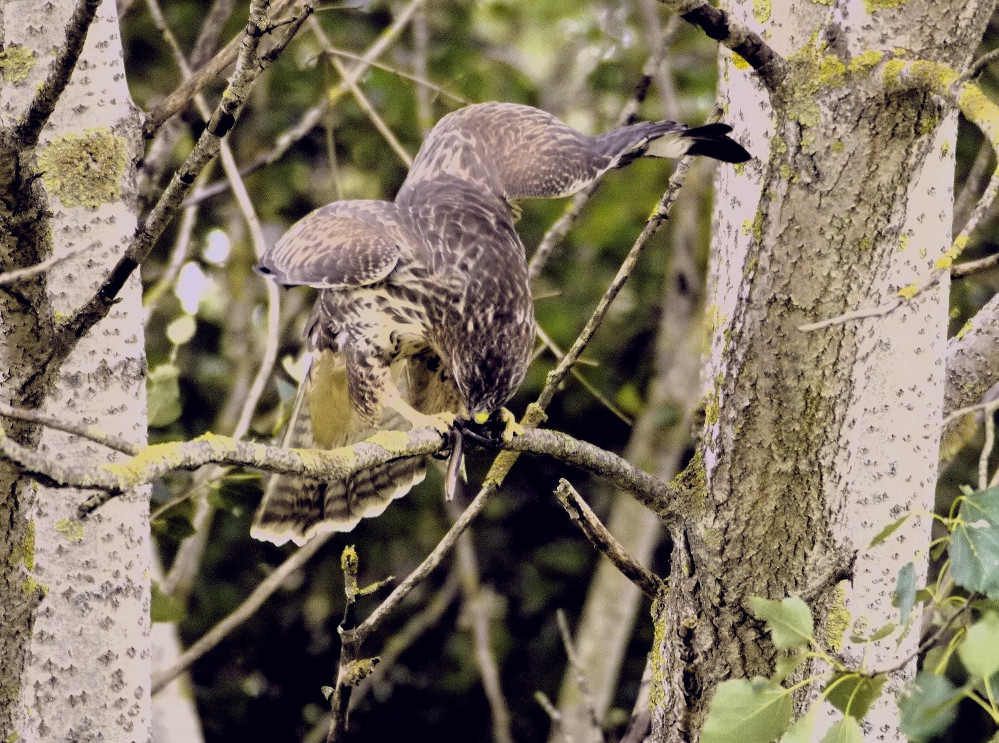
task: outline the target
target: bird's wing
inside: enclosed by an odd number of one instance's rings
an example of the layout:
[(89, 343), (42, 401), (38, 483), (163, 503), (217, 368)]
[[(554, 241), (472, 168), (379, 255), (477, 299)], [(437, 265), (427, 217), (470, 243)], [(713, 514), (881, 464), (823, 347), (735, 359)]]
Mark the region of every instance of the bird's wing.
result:
[(532, 107), (506, 103), (484, 103), (465, 107), (443, 117), (427, 137), (397, 198), (398, 203), (418, 201), (418, 192), (445, 175), (460, 179), (483, 192), (490, 192), (510, 202), (525, 198), (557, 198), (571, 195), (593, 182), (608, 170), (624, 166), (641, 156), (676, 158), (689, 153), (735, 163), (749, 159), (749, 153), (727, 135), (732, 128), (721, 123), (692, 128), (676, 122), (643, 122), (617, 128), (596, 136), (585, 136), (547, 112)]
[(337, 289), (368, 285), (384, 279), (395, 267), (400, 257), (401, 246), (408, 238), (397, 217), (397, 207), (387, 202), (357, 200), (334, 202), (312, 212), (297, 222), (278, 242), (265, 252), (258, 267), (258, 271), (285, 285), (305, 285), (325, 289)]

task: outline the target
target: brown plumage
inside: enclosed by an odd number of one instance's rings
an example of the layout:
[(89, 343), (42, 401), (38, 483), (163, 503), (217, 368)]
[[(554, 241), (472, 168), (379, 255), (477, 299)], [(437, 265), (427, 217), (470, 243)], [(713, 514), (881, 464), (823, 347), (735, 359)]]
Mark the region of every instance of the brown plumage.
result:
[[(514, 229), (515, 201), (524, 198), (554, 198), (573, 194), (607, 171), (644, 156), (677, 157), (689, 151), (733, 163), (749, 159), (748, 153), (726, 135), (731, 128), (720, 123), (692, 129), (672, 122), (644, 122), (592, 137), (582, 135), (543, 111), (521, 105), (490, 103), (466, 107), (444, 117), (430, 133), (394, 202), (344, 201), (324, 206), (300, 220), (263, 257), (259, 270), (285, 285), (311, 285), (321, 291), (307, 328), (311, 361), (285, 441), (286, 445), (336, 447), (359, 441), (379, 429), (403, 430), (442, 423), (431, 416), (445, 412), (482, 421), (512, 397), (525, 374), (534, 344), (535, 327), (524, 247)], [(375, 515), (425, 476), (423, 458), (400, 460), (361, 474), (344, 483), (317, 483), (294, 477), (272, 477), (253, 527), (254, 536), (281, 543), (289, 539), (302, 543), (319, 530), (349, 530), (363, 517)]]

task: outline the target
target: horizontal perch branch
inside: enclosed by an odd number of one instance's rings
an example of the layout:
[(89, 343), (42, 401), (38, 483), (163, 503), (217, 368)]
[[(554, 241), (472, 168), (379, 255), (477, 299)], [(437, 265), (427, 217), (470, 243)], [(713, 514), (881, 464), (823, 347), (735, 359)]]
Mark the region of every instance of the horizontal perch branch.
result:
[[(353, 445), (330, 450), (314, 449), (288, 449), (209, 434), (187, 441), (149, 445), (124, 461), (89, 467), (69, 467), (17, 443), (0, 428), (0, 455), (16, 464), (26, 472), (50, 484), (102, 491), (80, 506), (81, 516), (93, 511), (114, 496), (151, 482), (174, 470), (190, 470), (209, 464), (245, 466), (276, 473), (301, 475), (319, 480), (343, 480), (360, 471), (403, 457), (432, 455), (443, 451), (447, 445), (446, 437), (431, 427), (410, 432), (381, 432)], [(675, 518), (679, 512), (676, 489), (641, 470), (617, 455), (559, 432), (541, 429), (526, 429), (499, 445), (506, 449), (550, 457), (609, 479), (665, 519)]]

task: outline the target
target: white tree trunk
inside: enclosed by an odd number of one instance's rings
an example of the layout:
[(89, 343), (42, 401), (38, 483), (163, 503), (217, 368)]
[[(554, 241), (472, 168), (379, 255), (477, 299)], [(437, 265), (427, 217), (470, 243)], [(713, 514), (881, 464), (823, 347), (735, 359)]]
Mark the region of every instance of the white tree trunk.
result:
[[(5, 661), (19, 664), (7, 670), (6, 681), (18, 676), (16, 699), (6, 698), (1, 720), (4, 740), (39, 741), (93, 740), (148, 741), (150, 725), (149, 568), (148, 489), (120, 497), (85, 521), (77, 520), (77, 507), (87, 495), (78, 490), (42, 488), (22, 479), (11, 517), (24, 535), (18, 570), (35, 600), (22, 607), (27, 613), (4, 618), (16, 625), (16, 647), (5, 646)], [(47, 275), (48, 315), (40, 322), (55, 332), (95, 291), (136, 230), (134, 168), (140, 125), (126, 85), (115, 0), (103, 0), (72, 78), (28, 162), (36, 157), (50, 217), (52, 252), (56, 257), (85, 251), (56, 265)], [(71, 424), (86, 425), (137, 444), (145, 443), (145, 365), (140, 286), (134, 273), (108, 316), (85, 335), (40, 392), (43, 399), (13, 399)], [(3, 47), (21, 47), (35, 56), (25, 78), (3, 86), (4, 127), (19, 119), (65, 40), (65, 29), (75, 7), (75, 0), (5, 0), (3, 7)], [(37, 436), (39, 451), (65, 464), (82, 466), (109, 459), (108, 449), (51, 429)], [(8, 345), (3, 352), (4, 372), (16, 380), (13, 368), (27, 357), (24, 346)], [(43, 347), (30, 352), (39, 359), (47, 352)]]
[[(855, 2), (740, 3), (730, 11), (759, 34), (788, 62), (788, 77), (769, 95), (752, 72), (723, 52), (724, 117), (758, 159), (739, 171), (721, 168), (716, 199), (716, 236), (709, 313), (713, 326), (711, 359), (705, 377), (707, 412), (700, 476), (690, 480), (704, 507), (677, 539), (672, 590), (658, 610), (661, 694), (653, 691), (656, 740), (694, 740), (715, 685), (726, 678), (768, 675), (775, 655), (746, 610), (746, 598), (807, 594), (816, 614), (818, 639), (866, 669), (885, 669), (911, 653), (919, 637), (915, 630), (898, 649), (894, 637), (868, 649), (850, 646), (843, 632), (859, 621), (868, 634), (899, 617), (890, 600), (899, 568), (912, 559), (924, 574), (930, 520), (912, 519), (882, 546), (868, 551), (869, 538), (908, 510), (932, 510), (942, 409), (948, 286), (946, 280), (889, 313), (803, 333), (800, 326), (893, 300), (901, 289), (930, 276), (935, 262), (950, 245), (955, 117), (927, 94), (886, 94), (878, 65), (903, 46), (911, 56), (962, 68), (980, 39), (992, 4), (910, 2), (893, 9)], [(892, 694), (866, 717), (867, 740), (901, 741)], [(836, 582), (836, 567), (853, 550), (859, 551), (853, 581)], [(888, 691), (896, 691), (902, 677), (895, 675)]]

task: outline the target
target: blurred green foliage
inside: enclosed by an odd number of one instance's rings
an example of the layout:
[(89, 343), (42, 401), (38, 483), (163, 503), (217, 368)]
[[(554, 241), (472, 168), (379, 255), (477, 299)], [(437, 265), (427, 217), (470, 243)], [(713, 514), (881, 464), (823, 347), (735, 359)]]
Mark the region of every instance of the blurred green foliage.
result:
[[(194, 690), (208, 741), (323, 740), (326, 704), (319, 689), (335, 680), (344, 592), (338, 554), (346, 542), (358, 545), (362, 584), (410, 572), (450, 526), (439, 477), (432, 474), (424, 485), (346, 537), (336, 538), (255, 615), (193, 667)], [(580, 0), (426, 2), (426, 49), (408, 27), (379, 61), (411, 75), (423, 59), (428, 80), (468, 103), (502, 99), (540, 106), (590, 133), (609, 127), (640, 78), (652, 31), (640, 3)], [(532, 697), (539, 690), (555, 698), (566, 661), (554, 619), (558, 608), (577, 616), (596, 558), (550, 495), (559, 475), (569, 476), (603, 515), (609, 499), (601, 484), (546, 460), (525, 459), (473, 529), (481, 580), (496, 593), (494, 646), (518, 741), (544, 741), (550, 721)], [(254, 249), (229, 191), (201, 202), (187, 258), (208, 280), (194, 312), (170, 291), (154, 306), (146, 329), (150, 368), (177, 370), (179, 416), (162, 415), (153, 440), (188, 438), (210, 430), (229, 434), (256, 370), (266, 334), (263, 279), (253, 273)], [(470, 633), (456, 601), (358, 699), (350, 721), (352, 740), (432, 739), (441, 742), (491, 740), (489, 709), (478, 678)], [(391, 199), (406, 175), (405, 167), (348, 92), (328, 106), (316, 125), (275, 161), (244, 179), (268, 239), (272, 240), (305, 213), (338, 197)], [(657, 160), (609, 174), (536, 283), (538, 322), (561, 348), (569, 347), (665, 188), (672, 166)], [(261, 492), (259, 478), (234, 471), (210, 490), (216, 510), (201, 565), (185, 606), (164, 605), (164, 617), (180, 617), (182, 639), (191, 643), (235, 608), (289, 551), (251, 540), (247, 530)], [(583, 374), (631, 415), (641, 412), (650, 375), (669, 251), (669, 229), (655, 238), (587, 353)], [(230, 140), (238, 162), (246, 166), (271, 152), (276, 142), (324, 100), (340, 80), (308, 27), (261, 79)], [(460, 103), (391, 70), (374, 68), (359, 80), (368, 99), (411, 155), (415, 155), (426, 128)], [(129, 83), (136, 103), (146, 110), (162, 100), (181, 78), (143, 2), (134, 1), (121, 19)], [(702, 121), (714, 103), (716, 45), (682, 24), (668, 55), (681, 115), (688, 124)], [(549, 410), (549, 425), (619, 452), (630, 436), (630, 428), (572, 379)], [(393, 21), (403, 2), (350, 2), (329, 5), (316, 16), (335, 48), (361, 55)], [(297, 357), (312, 297), (303, 289), (284, 291), (280, 359)], [(999, 271), (956, 282), (952, 311), (955, 332), (999, 287)], [(269, 441), (294, 382), (280, 367), (259, 404), (251, 436)], [(209, 4), (203, 0), (162, 0), (167, 21), (185, 51), (191, 49)], [(616, 704), (630, 709), (652, 631), (644, 611), (626, 661)], [(188, 534), (193, 508), (187, 503), (164, 510), (153, 526), (168, 563)], [(559, 202), (528, 202), (517, 227), (530, 253), (565, 206)], [(425, 607), (447, 582), (446, 567), (416, 592), (368, 651), (378, 655), (385, 640)], [(510, 409), (519, 414), (540, 389), (554, 358), (542, 351)], [(182, 160), (202, 126), (193, 109), (181, 113), (182, 131), (171, 147), (165, 173)], [(142, 271), (150, 286), (166, 272), (178, 235), (176, 222)], [(960, 128), (958, 185), (981, 146), (976, 132)], [(192, 477), (178, 473), (156, 487), (156, 509), (187, 491)], [(195, 318), (195, 334), (180, 344), (169, 340), (167, 327), (187, 311)], [(239, 3), (219, 35), (224, 44), (245, 25), (245, 3)], [(491, 458), (473, 451), (469, 463), (470, 481), (479, 484)], [(640, 109), (644, 119), (664, 117), (655, 85)], [(223, 235), (231, 250), (222, 261), (205, 257), (212, 239)], [(711, 205), (703, 203), (701, 266), (705, 267)], [(970, 258), (994, 252), (998, 246), (984, 240), (971, 248)], [(967, 469), (954, 469), (951, 481), (968, 481)], [(209, 102), (216, 101), (222, 83), (206, 88)], [(942, 488), (943, 509), (958, 491)], [(651, 2), (660, 29), (666, 15)], [(361, 617), (375, 604), (362, 598)]]

